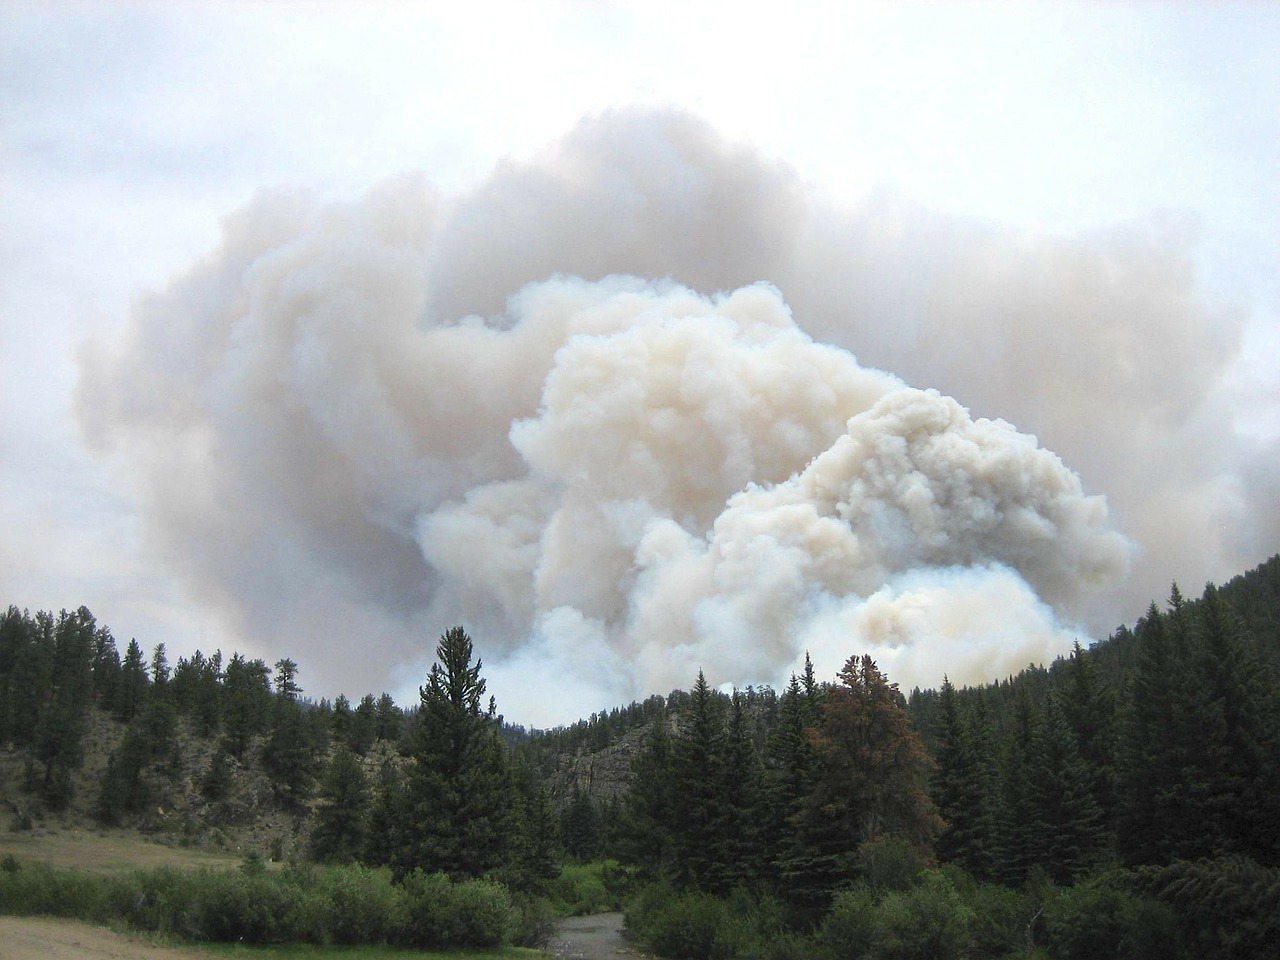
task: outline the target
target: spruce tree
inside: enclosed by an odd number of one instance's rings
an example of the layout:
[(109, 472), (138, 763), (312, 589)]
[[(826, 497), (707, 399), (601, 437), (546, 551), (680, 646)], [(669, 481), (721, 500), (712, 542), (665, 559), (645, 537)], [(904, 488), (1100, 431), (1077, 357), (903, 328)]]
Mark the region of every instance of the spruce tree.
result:
[(895, 683), (891, 684), (869, 656), (851, 658), (839, 674), (840, 684), (824, 693), (821, 725), (814, 734), (815, 786), (798, 819), (805, 860), (794, 865), (789, 881), (811, 907), (825, 904), (836, 887), (858, 877), (860, 847), (870, 841), (890, 839), (908, 844), (926, 858), (932, 855), (933, 845), (944, 824), (927, 790), (934, 765), (913, 727)]
[(1195, 830), (1196, 813), (1183, 775), (1188, 762), (1188, 728), (1184, 711), (1187, 688), (1195, 679), (1186, 675), (1190, 640), (1186, 609), (1175, 583), (1168, 616), (1161, 613), (1154, 602), (1136, 628), (1137, 662), (1123, 718), (1117, 777), (1117, 847), (1123, 862), (1129, 865), (1166, 863), (1182, 854)]
[(407, 779), (405, 821), (391, 864), (399, 877), (417, 868), (442, 871), (456, 878), (478, 877), (502, 865), (507, 855), (511, 797), (505, 752), (497, 731), (496, 708), (491, 698), (487, 711), (481, 705), (485, 687), (479, 658), (472, 664), (472, 641), (461, 627), (453, 627), (441, 637), (427, 684), (420, 688), (421, 705), (408, 740), (408, 751), (414, 762)]
[(369, 811), (369, 791), (359, 759), (346, 746), (339, 746), (326, 768), (319, 790), (314, 826), (310, 837), (311, 855), (316, 861), (345, 864), (357, 861), (365, 850)]
[(933, 782), (933, 795), (940, 814), (947, 825), (938, 839), (937, 851), (940, 861), (957, 863), (975, 877), (988, 880), (994, 867), (990, 785), (988, 774), (988, 757), (982, 754), (990, 748), (985, 730), (976, 729), (977, 723), (968, 714), (962, 715), (955, 689), (945, 676), (940, 694), (941, 720), (937, 756), (938, 769)]
[(297, 681), (298, 664), (290, 658), (282, 658), (275, 663), (275, 676), (273, 681), (275, 688), (276, 696), (284, 700), (296, 701), (302, 690)]
[(403, 733), (404, 723), (404, 715), (389, 694), (383, 692), (376, 703), (376, 730), (375, 735), (377, 740), (394, 741), (399, 739)]
[(1008, 886), (1021, 886), (1028, 878), (1037, 861), (1035, 841), (1036, 802), (1030, 778), (1031, 761), (1037, 718), (1027, 686), (1019, 685), (1013, 695), (1010, 721), (999, 746), (998, 793), (995, 809), (995, 845), (999, 855), (995, 861), (995, 879)]
[(720, 701), (710, 689), (703, 673), (699, 671), (688, 710), (682, 719), (680, 730), (673, 744), (673, 773), (676, 786), (674, 818), (672, 825), (675, 880), (680, 884), (704, 891), (724, 892), (723, 868), (726, 862), (726, 823), (725, 732)]
[(92, 702), (92, 666), (96, 643), (94, 618), (86, 608), (82, 607), (73, 613), (61, 612), (54, 630), (51, 687), (48, 701), (41, 714), (34, 745), (34, 758), (42, 765), (43, 773), (40, 788), (45, 800), (53, 810), (62, 810), (69, 804), (72, 796), (72, 776), (83, 761), (83, 740), (88, 718), (88, 709)]
[(377, 703), (372, 694), (365, 694), (353, 711), (349, 740), (352, 751), (362, 756), (371, 748), (377, 737)]
[(724, 774), (724, 821), (723, 832), (724, 860), (721, 869), (724, 888), (745, 887), (761, 879), (764, 874), (761, 821), (761, 793), (762, 767), (748, 727), (744, 696), (735, 690), (732, 700), (730, 720), (726, 733), (726, 756)]
[(219, 746), (215, 751), (201, 781), (201, 794), (208, 800), (215, 802), (222, 800), (228, 793), (233, 782), (230, 756), (228, 752), (223, 746)]
[(393, 759), (385, 758), (379, 766), (370, 806), (365, 845), (361, 857), (362, 862), (371, 866), (381, 866), (391, 864), (407, 827), (407, 804), (404, 777)]
[(112, 709), (117, 698), (121, 681), (122, 666), (114, 639), (109, 629), (102, 627), (94, 630), (94, 651), (91, 671), (94, 702), (103, 709)]
[(283, 807), (299, 812), (310, 794), (314, 779), (314, 755), (312, 739), (305, 716), (296, 698), (301, 689), (296, 682), (297, 666), (292, 660), (282, 659), (276, 663), (276, 695), (271, 732), (263, 749), (262, 762), (271, 779), (273, 792)]
[(534, 880), (554, 879), (561, 874), (558, 854), (559, 838), (554, 812), (545, 786), (539, 783), (531, 783), (532, 790), (525, 794), (526, 826), (529, 837), (524, 867), (524, 872)]
[(149, 679), (142, 649), (137, 640), (133, 638), (129, 644), (122, 664), (121, 679), (117, 693), (113, 714), (116, 720), (127, 723), (138, 714), (147, 698), (149, 689)]
[(633, 760), (631, 786), (626, 799), (620, 842), (624, 858), (637, 866), (639, 875), (646, 880), (664, 879), (669, 875), (674, 857), (673, 833), (676, 816), (676, 786), (674, 772), (673, 746), (664, 714), (658, 713), (654, 720), (644, 744)]
[(1100, 809), (1094, 799), (1090, 773), (1080, 756), (1072, 731), (1066, 720), (1056, 695), (1051, 694), (1033, 732), (1028, 767), (1033, 815), (1030, 838), (1032, 862), (1045, 870), (1051, 880), (1063, 884), (1074, 882), (1099, 861), (1105, 840)]
[[(0, 742), (26, 748), (33, 742), (51, 681), (53, 659), (52, 652), (52, 624), (46, 613), (38, 613), (35, 618), (11, 605), (0, 622)], [(42, 642), (47, 623), (49, 643)]]
[(171, 676), (171, 671), (168, 661), (165, 643), (158, 643), (154, 649), (150, 665), (151, 687), (151, 693), (154, 698), (167, 699), (170, 694), (169, 687)]
[(599, 825), (597, 811), (589, 796), (580, 785), (575, 782), (571, 799), (562, 813), (560, 831), (566, 853), (581, 864), (595, 858), (599, 836)]
[(1081, 760), (1088, 771), (1091, 792), (1101, 814), (1103, 825), (1109, 835), (1114, 829), (1115, 799), (1115, 767), (1116, 739), (1115, 705), (1109, 688), (1100, 680), (1093, 656), (1077, 641), (1066, 664), (1068, 681), (1060, 701), (1060, 706), (1076, 740)]
[(273, 702), (270, 681), (270, 668), (260, 659), (249, 661), (241, 654), (235, 653), (226, 666), (222, 692), (224, 745), (229, 754), (237, 758), (243, 757), (252, 738), (267, 731), (271, 724)]
[(797, 831), (798, 818), (813, 788), (813, 751), (811, 735), (819, 720), (814, 700), (807, 696), (798, 677), (793, 674), (779, 704), (779, 719), (769, 737), (763, 789), (765, 852), (769, 872), (777, 880), (803, 873), (805, 857)]
[(1280, 835), (1276, 769), (1280, 740), (1276, 732), (1275, 682), (1249, 645), (1244, 642), (1238, 620), (1217, 589), (1209, 583), (1196, 609), (1197, 644), (1190, 666), (1196, 682), (1190, 685), (1184, 709), (1188, 739), (1184, 775), (1197, 816), (1196, 830), (1176, 852), (1182, 858), (1243, 854), (1273, 865), (1280, 854)]
[(173, 672), (170, 688), (172, 700), (180, 713), (191, 719), (198, 735), (208, 737), (217, 730), (221, 717), (222, 654), (219, 650), (211, 657), (206, 657), (199, 649), (188, 658), (180, 658)]
[(542, 882), (559, 876), (560, 870), (558, 857), (560, 832), (545, 789), (530, 766), (521, 760), (510, 764), (512, 807), (510, 821), (510, 839), (506, 864), (496, 875), (514, 889), (523, 890), (535, 889)]
[(154, 773), (167, 770), (172, 775), (175, 756), (177, 715), (173, 705), (165, 701), (154, 700), (147, 703), (130, 724), (120, 745), (109, 758), (95, 808), (95, 816), (106, 825), (118, 825), (125, 817), (138, 814), (154, 804), (157, 790)]
[(334, 742), (350, 746), (353, 721), (353, 714), (350, 702), (345, 694), (339, 694), (333, 702), (332, 713), (329, 719), (331, 731), (331, 736)]

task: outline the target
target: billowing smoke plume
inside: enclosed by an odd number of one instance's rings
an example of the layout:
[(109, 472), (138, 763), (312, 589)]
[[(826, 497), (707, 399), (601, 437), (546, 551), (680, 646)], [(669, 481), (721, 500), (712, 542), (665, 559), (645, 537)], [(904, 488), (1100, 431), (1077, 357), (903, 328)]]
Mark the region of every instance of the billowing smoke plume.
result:
[[(124, 342), (86, 350), (79, 404), (84, 431), (128, 473), (141, 504), (144, 530), (198, 601), (221, 611), (235, 646), (302, 661), (316, 693), (412, 688), (439, 632), (458, 621), (471, 629), (508, 716), (527, 721), (566, 720), (635, 695), (687, 685), (700, 666), (714, 683), (779, 682), (807, 649), (828, 673), (852, 653), (871, 652), (901, 684), (988, 679), (1065, 649), (1085, 626), (1119, 622), (1116, 601), (1132, 547), (1110, 524), (1106, 508), (1057, 457), (1005, 422), (974, 417), (958, 401), (859, 363), (847, 349), (924, 387), (942, 387), (976, 411), (1034, 428), (1085, 465), (1091, 488), (1118, 493), (1125, 528), (1157, 551), (1203, 537), (1201, 554), (1234, 559), (1217, 525), (1248, 504), (1248, 489), (1181, 456), (1223, 447), (1211, 416), (1212, 382), (1230, 360), (1233, 326), (1205, 310), (1178, 250), (1137, 230), (1085, 242), (1007, 236), (876, 197), (852, 212), (827, 208), (786, 168), (722, 142), (704, 124), (679, 114), (623, 113), (589, 121), (531, 165), (506, 164), (469, 196), (439, 199), (424, 178), (402, 177), (347, 205), (324, 205), (290, 194), (264, 195), (227, 220), (220, 248), (162, 291), (138, 300)], [(1206, 506), (1195, 517), (1169, 508), (1192, 497)]]

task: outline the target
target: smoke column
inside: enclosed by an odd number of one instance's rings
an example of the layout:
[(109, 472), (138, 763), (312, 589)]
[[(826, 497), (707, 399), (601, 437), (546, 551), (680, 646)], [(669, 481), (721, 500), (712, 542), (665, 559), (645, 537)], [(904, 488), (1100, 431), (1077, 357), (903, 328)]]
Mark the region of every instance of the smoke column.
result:
[[(164, 289), (139, 297), (121, 341), (85, 346), (78, 400), (82, 430), (134, 490), (148, 544), (166, 559), (194, 601), (219, 612), (237, 648), (303, 662), (315, 695), (415, 688), (438, 634), (456, 622), (471, 630), (508, 718), (541, 724), (687, 684), (701, 667), (713, 683), (780, 683), (808, 649), (826, 674), (853, 653), (870, 652), (901, 685), (988, 680), (1062, 651), (1112, 615), (1135, 549), (1073, 470), (998, 413), (1058, 438), (1087, 464), (1095, 489), (1120, 492), (1126, 525), (1146, 548), (1196, 538), (1249, 503), (1249, 490), (1175, 457), (1181, 449), (1223, 447), (1212, 427), (1210, 382), (1231, 358), (1233, 328), (1197, 300), (1177, 249), (1130, 235), (1073, 242), (1006, 236), (875, 196), (852, 212), (826, 206), (784, 166), (722, 141), (699, 120), (664, 112), (623, 112), (589, 120), (529, 165), (505, 164), (470, 195), (440, 198), (420, 175), (395, 179), (344, 205), (284, 192), (265, 193), (225, 220), (221, 246)], [(1159, 523), (1139, 491), (1162, 506), (1198, 496), (1200, 515)], [(1153, 451), (1176, 458), (1159, 471), (1142, 470)], [(1160, 377), (1162, 362), (1179, 363), (1187, 378)], [(1136, 332), (1158, 316), (1158, 339)]]

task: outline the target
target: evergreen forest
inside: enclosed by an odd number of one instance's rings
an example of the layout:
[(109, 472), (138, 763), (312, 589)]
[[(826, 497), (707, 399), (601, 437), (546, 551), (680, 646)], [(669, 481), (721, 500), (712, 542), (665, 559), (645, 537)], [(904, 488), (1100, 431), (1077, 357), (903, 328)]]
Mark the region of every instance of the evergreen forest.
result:
[(643, 948), (671, 958), (1251, 958), (1279, 956), (1280, 930), (1280, 562), (1280, 555), (1227, 583), (1186, 598), (1176, 585), (1138, 621), (1054, 661), (986, 685), (903, 691), (856, 647), (836, 677), (817, 677), (810, 663), (782, 689), (717, 690), (699, 673), (688, 689), (603, 711), (568, 727), (534, 731), (505, 721), (486, 689), (481, 660), (463, 627), (445, 630), (417, 702), (402, 708), (388, 694), (309, 700), (299, 663), (195, 652), (170, 663), (165, 646), (120, 645), (87, 609), (33, 614), (12, 606), (0, 619), (0, 740), (7, 772), (0, 791), (14, 832), (80, 816), (102, 830), (132, 830), (170, 842), (240, 849), (250, 857), (367, 869), (402, 887), (481, 881), (501, 888), (531, 916), (546, 911), (566, 873), (590, 867), (606, 894), (591, 906), (623, 905), (629, 930)]

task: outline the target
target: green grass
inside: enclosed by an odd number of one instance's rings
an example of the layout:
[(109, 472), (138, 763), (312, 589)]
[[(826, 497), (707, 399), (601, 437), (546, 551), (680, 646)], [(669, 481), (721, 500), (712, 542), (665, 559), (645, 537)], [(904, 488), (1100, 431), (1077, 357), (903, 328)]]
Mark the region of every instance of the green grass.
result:
[(0, 831), (0, 860), (11, 855), (21, 862), (44, 863), (51, 867), (93, 873), (116, 873), (136, 869), (151, 869), (165, 867), (180, 869), (224, 869), (236, 867), (244, 859), (240, 855), (164, 845), (119, 832), (100, 833), (85, 829), (50, 830), (39, 829), (24, 832)]

